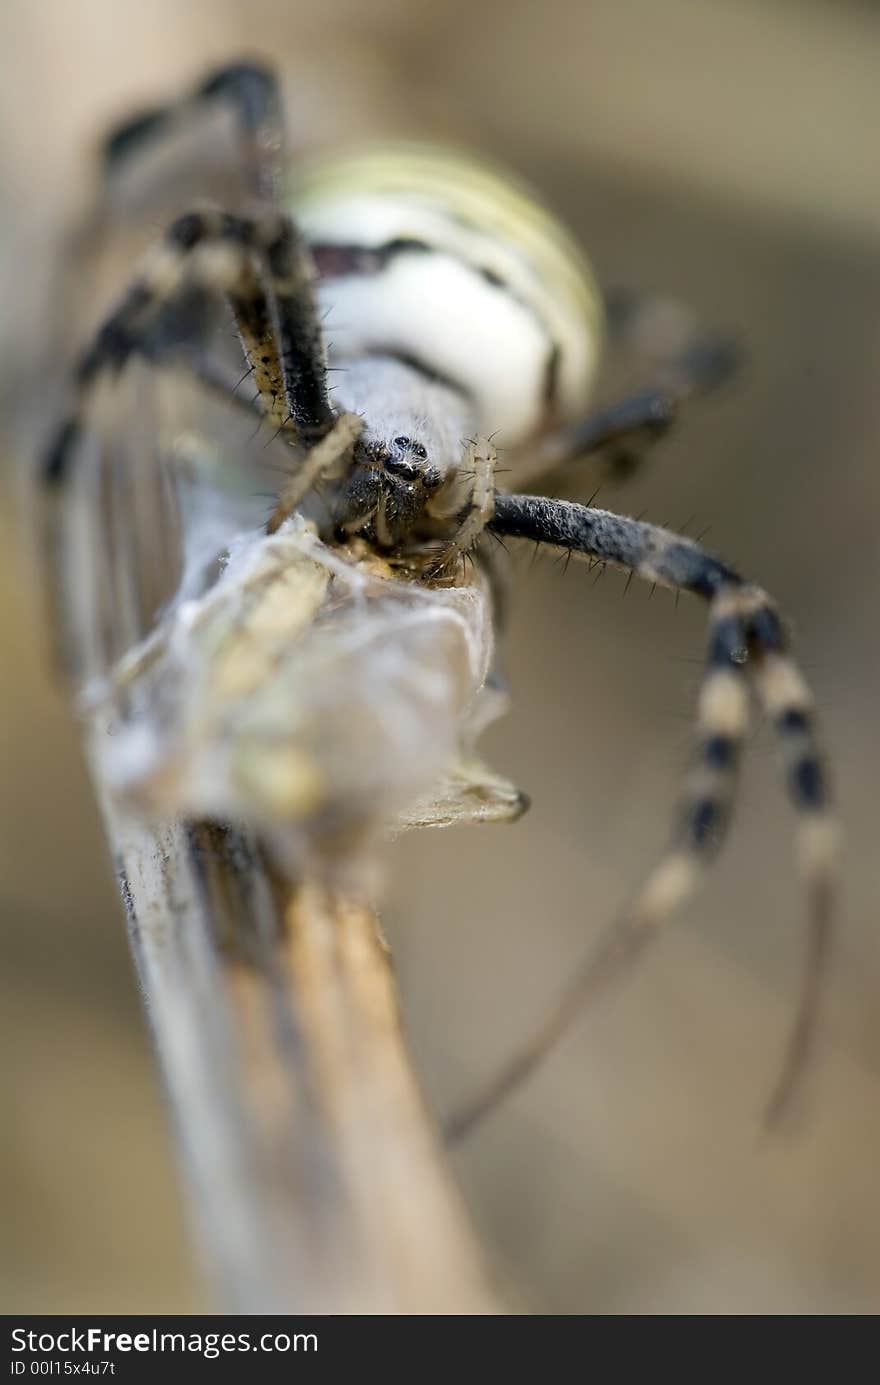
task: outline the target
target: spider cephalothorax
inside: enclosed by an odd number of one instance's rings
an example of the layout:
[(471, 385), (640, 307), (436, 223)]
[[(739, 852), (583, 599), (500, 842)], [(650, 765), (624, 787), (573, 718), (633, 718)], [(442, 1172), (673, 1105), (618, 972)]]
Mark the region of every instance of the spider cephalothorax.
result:
[(337, 529), (343, 533), (363, 533), (381, 550), (394, 550), (416, 535), (432, 497), (443, 483), (442, 475), (425, 461), (421, 463), (409, 450), (361, 440), (355, 446), (350, 472), (341, 491), (335, 514)]
[(361, 361), (348, 362), (334, 391), (340, 405), (364, 418), (363, 432), (354, 447), (351, 468), (340, 484), (334, 507), (336, 528), (344, 533), (365, 533), (385, 552), (417, 541), (431, 530), (432, 518), (449, 518), (461, 504), (457, 474), (466, 453), (466, 437), (474, 421), (465, 401), (449, 386), (428, 378), (412, 364), (376, 353)]

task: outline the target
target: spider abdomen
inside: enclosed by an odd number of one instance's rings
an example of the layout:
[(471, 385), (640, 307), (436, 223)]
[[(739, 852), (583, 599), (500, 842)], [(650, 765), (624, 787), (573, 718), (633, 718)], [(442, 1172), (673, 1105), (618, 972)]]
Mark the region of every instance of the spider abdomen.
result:
[(500, 431), (505, 447), (525, 443), (553, 424), (582, 414), (595, 371), (602, 340), (602, 304), (588, 263), (555, 218), (517, 184), (470, 158), (428, 145), (378, 146), (324, 159), (297, 183), (294, 208), (315, 255), (332, 363), (374, 355), (397, 356), (468, 395), (481, 433)]

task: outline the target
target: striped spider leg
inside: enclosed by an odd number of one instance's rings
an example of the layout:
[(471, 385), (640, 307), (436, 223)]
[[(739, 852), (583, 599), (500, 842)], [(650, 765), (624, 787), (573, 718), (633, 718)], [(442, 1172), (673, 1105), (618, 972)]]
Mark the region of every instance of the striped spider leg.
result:
[[(123, 301), (82, 358), (75, 375), (76, 404), (68, 423), (67, 443), (72, 443), (78, 431), (76, 414), (103, 370), (119, 370), (136, 351), (148, 355), (169, 344), (156, 339), (156, 329), (166, 329), (173, 311), (180, 316), (186, 291), (227, 296), (265, 418), (276, 427), (307, 438), (324, 435), (333, 419), (327, 392), (325, 353), (312, 292), (313, 264), (302, 237), (290, 218), (280, 213), (280, 177), (284, 162), (284, 115), (277, 77), (270, 68), (240, 61), (212, 72), (184, 97), (137, 114), (111, 131), (102, 144), (104, 183), (151, 145), (210, 109), (226, 106), (235, 114), (246, 186), (262, 207), (257, 216), (238, 216), (218, 211), (196, 212), (177, 217)], [(61, 478), (69, 450), (62, 432), (45, 471), (50, 484)], [(187, 364), (210, 385), (227, 384), (209, 364), (191, 360)]]
[[(56, 501), (66, 484), (79, 442), (86, 429), (90, 400), (101, 378), (118, 373), (133, 356), (140, 354), (157, 361), (190, 345), (199, 312), (220, 295), (229, 301), (248, 364), (253, 367), (263, 416), (292, 441), (308, 447), (328, 434), (337, 420), (327, 390), (323, 343), (312, 295), (309, 256), (290, 219), (273, 212), (251, 217), (215, 211), (189, 213), (177, 219), (150, 255), (122, 301), (101, 326), (74, 369), (72, 403), (44, 459), (43, 479), (47, 497), (47, 549), (57, 563), (60, 552)], [(290, 496), (285, 496), (273, 518), (278, 524), (290, 508)], [(321, 453), (329, 466), (333, 460), (324, 448)]]
[(106, 319), (74, 371), (74, 403), (56, 438), (46, 462), (45, 479), (51, 487), (63, 483), (73, 448), (81, 433), (90, 396), (104, 372), (118, 373), (134, 353), (153, 354), (174, 342), (174, 314), (221, 293), (229, 300), (248, 362), (252, 366), (266, 418), (304, 438), (324, 435), (335, 417), (328, 398), (321, 334), (311, 294), (308, 255), (289, 219), (273, 213), (257, 218), (204, 210), (179, 217), (153, 251), (119, 307)]
[(276, 206), (279, 200), (279, 185), (284, 163), (284, 117), (277, 77), (272, 70), (254, 62), (238, 62), (214, 70), (192, 90), (179, 99), (144, 110), (115, 127), (104, 140), (101, 151), (105, 178), (111, 178), (149, 145), (171, 134), (177, 128), (218, 107), (228, 107), (236, 118), (244, 173), (249, 190), (259, 199)]
[[(74, 403), (45, 460), (44, 477), (48, 490), (59, 491), (81, 432), (90, 394), (103, 374), (118, 372), (134, 353), (154, 359), (174, 353), (182, 365), (204, 385), (244, 408), (221, 361), (193, 351), (192, 299), (224, 296), (231, 307), (249, 369), (257, 388), (256, 412), (289, 440), (308, 446), (326, 437), (339, 412), (330, 406), (325, 348), (313, 291), (315, 267), (311, 250), (290, 218), (277, 210), (284, 157), (284, 120), (277, 76), (258, 64), (238, 62), (215, 71), (182, 98), (138, 114), (111, 132), (103, 146), (105, 179), (109, 179), (150, 145), (212, 108), (227, 106), (236, 116), (244, 169), (250, 192), (273, 209), (249, 216), (217, 211), (195, 212), (177, 218), (114, 314), (108, 319), (74, 371)], [(407, 487), (446, 530), (452, 528), (450, 555), (463, 552), (476, 536), (474, 515), (481, 505), (486, 518), (491, 492), (475, 466), (472, 488), (482, 499), (460, 503), (460, 487), (442, 485), (446, 478), (428, 463), (407, 460), (406, 449), (420, 446), (407, 436), (400, 458), (385, 448), (360, 447), (336, 508), (340, 532), (352, 532), (373, 521), (378, 543), (387, 548), (398, 543), (407, 525)], [(272, 533), (301, 501), (319, 472), (334, 465), (334, 449), (328, 440), (285, 488), (267, 528)], [(387, 392), (380, 365), (369, 374), (368, 403)], [(422, 408), (443, 413), (443, 389), (437, 388)], [(352, 423), (332, 433), (338, 440), (356, 431)], [(400, 481), (395, 495), (388, 495), (392, 475)], [(411, 386), (408, 378), (393, 384)]]
[[(520, 473), (523, 480), (540, 480), (542, 489), (552, 492), (556, 480), (566, 475), (572, 463), (601, 456), (603, 478), (615, 481), (628, 480), (641, 468), (649, 451), (668, 434), (680, 419), (683, 405), (724, 385), (741, 366), (742, 350), (731, 337), (701, 329), (688, 312), (679, 305), (653, 295), (629, 295), (624, 309), (606, 301), (611, 343), (629, 350), (632, 355), (649, 360), (649, 383), (610, 404), (593, 409), (582, 418), (554, 430), (535, 444)], [(652, 340), (658, 335), (654, 323), (665, 318), (673, 318), (674, 330), (668, 330), (660, 342)]]
[(447, 1126), (450, 1139), (460, 1138), (531, 1073), (587, 1003), (611, 983), (658, 933), (662, 924), (690, 896), (721, 844), (728, 824), (747, 724), (750, 684), (772, 725), (782, 752), (788, 794), (798, 816), (799, 854), (807, 890), (810, 937), (806, 974), (798, 1013), (781, 1072), (766, 1112), (773, 1123), (786, 1109), (809, 1054), (823, 963), (828, 951), (836, 862), (836, 834), (812, 697), (791, 656), (783, 625), (771, 598), (692, 541), (648, 523), (574, 503), (522, 495), (498, 495), (489, 530), (504, 538), (525, 538), (595, 562), (611, 563), (652, 583), (696, 594), (709, 603), (709, 636), (706, 671), (699, 695), (695, 752), (669, 848), (620, 917), (600, 939), (531, 1040)]
[[(168, 222), (207, 193), (209, 204), (239, 209), (242, 195), (263, 211), (281, 207), (282, 177), (287, 161), (283, 105), (277, 77), (272, 70), (255, 62), (237, 62), (209, 72), (194, 88), (165, 103), (143, 109), (112, 128), (99, 145), (95, 204), (83, 223), (70, 233), (59, 289), (59, 322), (68, 332), (71, 320), (86, 307), (74, 307), (84, 272), (95, 271), (95, 247), (109, 248), (109, 233), (134, 224), (125, 209), (129, 199), (117, 196), (120, 178), (146, 161), (150, 152), (172, 143), (177, 132), (199, 131), (213, 114), (231, 113), (234, 123), (236, 154), (226, 162), (221, 185), (217, 185), (218, 170), (204, 167), (200, 158), (192, 161), (186, 176), (192, 179), (182, 204), (173, 186), (174, 180), (167, 167), (157, 187), (149, 179), (146, 184), (159, 199), (174, 191), (171, 200), (165, 203)], [(255, 293), (249, 294), (250, 312), (260, 322)], [(150, 208), (140, 205), (136, 215), (142, 220)], [(273, 373), (276, 387), (280, 378), (276, 363)], [(257, 361), (270, 350), (256, 352)]]

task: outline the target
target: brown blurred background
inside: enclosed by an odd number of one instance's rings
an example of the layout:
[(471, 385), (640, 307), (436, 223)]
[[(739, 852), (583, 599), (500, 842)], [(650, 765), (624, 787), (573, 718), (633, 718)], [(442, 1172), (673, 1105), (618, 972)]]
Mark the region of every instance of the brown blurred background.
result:
[[(547, 1312), (875, 1312), (880, 1306), (880, 942), (876, 906), (880, 559), (880, 169), (880, 13), (875, 5), (811, 0), (468, 0), (154, 1), (7, 1), (0, 21), (3, 369), (8, 441), (2, 525), (0, 860), (4, 1113), (0, 1179), (3, 1311), (193, 1311), (202, 1301), (186, 1242), (168, 1135), (114, 891), (71, 720), (48, 680), (23, 532), (20, 473), (48, 424), (17, 406), (34, 384), (57, 236), (86, 194), (85, 152), (105, 123), (239, 52), (274, 56), (288, 77), (291, 128), (307, 143), (376, 129), (447, 134), (503, 158), (545, 191), (590, 248), (603, 281), (670, 291), (747, 340), (751, 364), (737, 387), (695, 408), (638, 483), (601, 501), (693, 530), (767, 586), (790, 614), (825, 720), (847, 835), (845, 910), (819, 1059), (799, 1128), (782, 1139), (761, 1137), (758, 1120), (794, 1001), (802, 938), (788, 815), (766, 733), (753, 737), (733, 838), (702, 896), (625, 986), (583, 1022), (545, 1070), (456, 1156), (471, 1208), (498, 1262), (532, 1308)], [(611, 917), (662, 844), (686, 748), (704, 626), (697, 605), (634, 587), (609, 573), (601, 583), (525, 556), (517, 564), (518, 600), (508, 649), (515, 711), (487, 737), (486, 753), (533, 795), (534, 809), (518, 826), (408, 837), (393, 848), (387, 921), (423, 1083), (436, 1110), (448, 1109), (520, 1041), (600, 925)]]

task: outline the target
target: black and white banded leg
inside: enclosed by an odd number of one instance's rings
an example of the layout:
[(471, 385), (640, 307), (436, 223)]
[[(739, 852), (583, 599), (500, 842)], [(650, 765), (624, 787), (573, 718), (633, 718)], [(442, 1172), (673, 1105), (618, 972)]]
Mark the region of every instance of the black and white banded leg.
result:
[(569, 502), (526, 496), (498, 495), (489, 529), (501, 536), (527, 539), (571, 552), (592, 562), (612, 563), (648, 581), (698, 595), (709, 603), (709, 636), (706, 672), (699, 695), (695, 751), (669, 848), (629, 906), (597, 944), (533, 1038), (480, 1095), (454, 1116), (447, 1128), (452, 1140), (463, 1135), (532, 1072), (588, 1001), (612, 981), (657, 934), (663, 922), (694, 892), (702, 873), (720, 847), (730, 816), (739, 761), (748, 721), (748, 691), (752, 687), (772, 725), (782, 752), (788, 795), (797, 813), (801, 867), (806, 881), (809, 925), (809, 953), (801, 1001), (781, 1075), (768, 1108), (768, 1120), (775, 1120), (785, 1108), (805, 1064), (814, 1027), (822, 966), (828, 951), (836, 867), (836, 834), (812, 697), (789, 653), (783, 625), (769, 596), (693, 542), (651, 524)]
[(47, 593), (54, 627), (59, 634), (63, 624), (66, 552), (61, 501), (87, 427), (91, 399), (101, 379), (119, 373), (131, 357), (140, 355), (156, 363), (180, 356), (188, 369), (202, 376), (210, 373), (206, 356), (200, 371), (195, 350), (202, 342), (205, 308), (225, 296), (232, 307), (245, 355), (257, 381), (262, 414), (289, 440), (305, 450), (266, 527), (273, 532), (298, 502), (305, 482), (314, 483), (317, 466), (331, 468), (353, 443), (352, 420), (337, 419), (328, 396), (323, 342), (311, 291), (310, 264), (299, 235), (288, 219), (274, 213), (252, 218), (211, 211), (191, 213), (179, 218), (149, 256), (122, 302), (98, 330), (73, 371), (71, 406), (47, 450), (42, 467), (43, 497), (41, 521), (48, 570), (53, 574)]
[(55, 490), (64, 483), (86, 419), (90, 397), (103, 374), (118, 372), (134, 354), (156, 357), (190, 343), (198, 307), (225, 295), (231, 305), (248, 364), (252, 367), (265, 417), (306, 445), (325, 435), (336, 418), (328, 396), (323, 341), (312, 294), (309, 255), (290, 220), (273, 213), (259, 219), (208, 211), (187, 214), (177, 220), (151, 254), (120, 305), (102, 325), (76, 367), (73, 379), (74, 399), (46, 457), (43, 474), (46, 485)]
[(680, 416), (682, 404), (722, 386), (741, 365), (741, 350), (729, 336), (698, 330), (689, 313), (677, 306), (655, 298), (633, 297), (622, 312), (624, 323), (611, 333), (629, 341), (652, 335), (644, 323), (663, 315), (664, 309), (681, 319), (665, 349), (636, 350), (649, 358), (651, 383), (615, 403), (592, 411), (582, 419), (558, 429), (537, 446), (529, 465), (529, 474), (542, 475), (601, 454), (609, 480), (625, 480), (641, 466), (650, 448), (666, 436)]
[(102, 149), (105, 176), (110, 177), (148, 146), (169, 135), (181, 125), (212, 109), (227, 107), (235, 114), (241, 146), (245, 176), (250, 192), (263, 201), (277, 206), (280, 179), (284, 161), (284, 129), (283, 110), (277, 78), (272, 70), (258, 63), (239, 62), (217, 69), (179, 100), (142, 111), (113, 129), (103, 142)]

